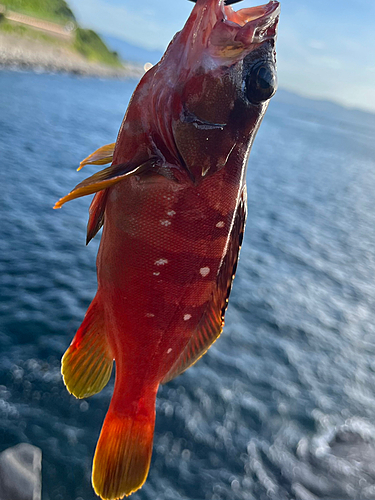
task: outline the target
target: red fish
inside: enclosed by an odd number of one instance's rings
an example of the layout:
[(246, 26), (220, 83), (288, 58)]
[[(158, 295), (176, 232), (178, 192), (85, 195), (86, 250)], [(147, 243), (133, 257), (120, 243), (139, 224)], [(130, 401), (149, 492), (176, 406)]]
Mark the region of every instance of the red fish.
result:
[(97, 262), (98, 290), (77, 333), (62, 360), (62, 372), (67, 389), (78, 398), (88, 397), (100, 391), (108, 383), (114, 359), (116, 363), (116, 377), (113, 395), (95, 452), (92, 480), (95, 491), (104, 499), (117, 499), (136, 491), (146, 480), (151, 459), (155, 417), (155, 401), (159, 384), (168, 382), (197, 361), (221, 334), (243, 235), (246, 216), (246, 164), (251, 146), (270, 99), (276, 90), (275, 40), (279, 14), (279, 2), (272, 1), (266, 5), (235, 11), (222, 0), (198, 0), (183, 29), (174, 37), (161, 61), (146, 73), (135, 90), (119, 132), (116, 144), (104, 146), (81, 163), (113, 164), (83, 181), (56, 204), (56, 208), (77, 197), (96, 193), (90, 207), (87, 237), (89, 241), (104, 224)]

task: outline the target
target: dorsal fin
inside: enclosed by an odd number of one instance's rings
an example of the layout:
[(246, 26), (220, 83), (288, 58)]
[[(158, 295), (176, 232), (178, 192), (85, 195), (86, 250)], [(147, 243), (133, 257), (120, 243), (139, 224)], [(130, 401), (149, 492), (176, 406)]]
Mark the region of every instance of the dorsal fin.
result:
[(104, 146), (96, 150), (96, 151), (80, 162), (80, 165), (77, 170), (81, 170), (85, 165), (89, 164), (104, 165), (112, 162), (113, 158), (113, 155), (116, 143), (112, 143)]
[(230, 241), (217, 278), (216, 286), (212, 294), (212, 297), (199, 325), (193, 334), (185, 349), (162, 381), (163, 384), (168, 382), (183, 372), (192, 365), (202, 356), (206, 353), (209, 348), (217, 339), (221, 334), (224, 324), (224, 318), (236, 269), (244, 232), (247, 212), (246, 203), (246, 187), (244, 187), (236, 213), (230, 237)]
[(156, 159), (154, 158), (149, 158), (146, 162), (136, 165), (129, 163), (117, 165), (113, 165), (104, 169), (101, 171), (94, 174), (77, 185), (69, 194), (62, 198), (55, 204), (54, 209), (61, 208), (63, 204), (71, 200), (84, 196), (95, 193), (110, 187), (124, 179), (127, 176), (150, 169), (154, 166)]

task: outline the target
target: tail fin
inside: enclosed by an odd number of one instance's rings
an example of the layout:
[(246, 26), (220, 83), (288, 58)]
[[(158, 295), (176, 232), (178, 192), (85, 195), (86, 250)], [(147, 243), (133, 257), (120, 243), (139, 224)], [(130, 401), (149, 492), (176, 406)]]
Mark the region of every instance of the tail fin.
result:
[(147, 477), (151, 459), (155, 417), (155, 408), (148, 415), (143, 412), (133, 418), (115, 413), (110, 407), (105, 419), (95, 453), (93, 465), (92, 481), (95, 492), (103, 499), (110, 500), (122, 498), (138, 490), (143, 484)]

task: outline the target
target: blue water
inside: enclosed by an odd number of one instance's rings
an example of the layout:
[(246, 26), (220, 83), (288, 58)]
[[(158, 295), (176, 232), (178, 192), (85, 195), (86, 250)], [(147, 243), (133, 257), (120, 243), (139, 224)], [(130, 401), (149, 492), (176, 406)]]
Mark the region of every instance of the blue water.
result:
[[(159, 390), (153, 458), (148, 481), (134, 500), (254, 500), (375, 499), (375, 118), (369, 116), (363, 121), (354, 114), (314, 109), (314, 104), (298, 105), (276, 98), (271, 104), (251, 154), (248, 177), (249, 219), (223, 336), (197, 365)], [(95, 496), (90, 485), (91, 459), (110, 397), (112, 384), (98, 395), (86, 400), (77, 400), (66, 392), (60, 377), (60, 359), (75, 332), (96, 289), (95, 260), (99, 238), (84, 246), (89, 199), (74, 200), (59, 211), (52, 211), (54, 202), (96, 169), (88, 166), (82, 174), (75, 171), (79, 161), (99, 146), (114, 141), (135, 82), (112, 81), (0, 71), (0, 156), (1, 176), (0, 219), (0, 450), (25, 441), (43, 449), (43, 500), (93, 500)]]

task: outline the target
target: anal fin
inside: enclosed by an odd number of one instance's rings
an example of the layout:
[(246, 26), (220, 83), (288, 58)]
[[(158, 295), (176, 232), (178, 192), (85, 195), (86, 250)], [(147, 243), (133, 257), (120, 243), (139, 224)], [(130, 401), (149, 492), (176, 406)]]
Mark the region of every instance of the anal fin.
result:
[(65, 353), (62, 359), (62, 373), (64, 382), (69, 392), (78, 398), (83, 398), (88, 397), (101, 391), (109, 381), (111, 375), (113, 364), (113, 357), (107, 342), (105, 330), (104, 313), (96, 296), (90, 306), (83, 321), (70, 346)]

